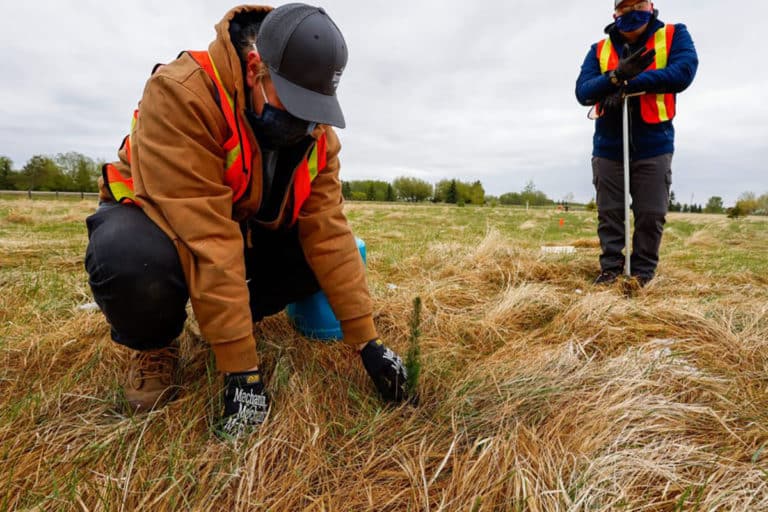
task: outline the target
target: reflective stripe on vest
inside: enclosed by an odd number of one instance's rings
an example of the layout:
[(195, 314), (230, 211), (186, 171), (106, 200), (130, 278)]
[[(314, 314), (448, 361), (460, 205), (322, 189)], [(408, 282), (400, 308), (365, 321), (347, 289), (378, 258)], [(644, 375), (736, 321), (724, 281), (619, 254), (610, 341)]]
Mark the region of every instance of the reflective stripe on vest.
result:
[[(641, 114), (642, 118), (646, 123), (653, 124), (672, 120), (675, 115), (675, 95), (670, 93), (666, 94), (655, 94), (651, 93), (640, 96)], [(669, 52), (674, 35), (675, 25), (666, 25), (655, 32), (654, 36), (647, 41), (646, 49), (655, 49), (656, 53), (655, 60), (646, 70), (664, 69), (667, 65)], [(605, 73), (618, 67), (619, 57), (609, 37), (598, 43), (596, 52), (600, 65), (601, 73)], [(598, 112), (602, 111), (598, 107)]]
[(298, 218), (302, 206), (309, 197), (311, 190), (311, 184), (320, 172), (326, 168), (326, 144), (327, 138), (324, 132), (314, 145), (311, 150), (308, 157), (304, 159), (297, 170), (294, 180), (294, 202), (293, 213), (291, 222), (292, 226)]
[(112, 163), (108, 163), (102, 166), (102, 176), (104, 181), (105, 187), (115, 202), (126, 204), (131, 204), (140, 205), (135, 196), (133, 186), (133, 177), (125, 178)]
[(235, 113), (236, 107), (234, 100), (222, 84), (218, 71), (207, 51), (188, 51), (187, 53), (199, 64), (212, 80), (218, 91), (221, 110), (225, 117), (231, 134), (223, 146), (226, 153), (224, 181), (233, 191), (233, 202), (239, 200), (245, 193), (251, 178), (251, 172), (252, 150), (248, 141), (247, 137), (241, 137), (240, 128), (242, 117), (238, 118)]

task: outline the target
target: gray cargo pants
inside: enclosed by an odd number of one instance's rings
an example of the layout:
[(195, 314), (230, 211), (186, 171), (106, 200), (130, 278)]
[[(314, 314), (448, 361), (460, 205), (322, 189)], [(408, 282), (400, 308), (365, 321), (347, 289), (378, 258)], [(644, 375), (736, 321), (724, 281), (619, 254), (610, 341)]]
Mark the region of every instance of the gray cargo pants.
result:
[[(659, 258), (659, 250), (668, 207), (671, 182), (671, 170), (672, 152), (651, 158), (630, 162), (630, 184), (631, 206), (634, 216), (634, 233), (632, 241), (631, 266), (632, 274), (650, 279), (654, 276)], [(622, 272), (624, 264), (624, 257), (622, 253), (625, 243), (624, 216), (624, 183), (622, 162), (598, 157), (592, 157), (593, 181), (597, 195), (598, 219), (598, 232), (602, 251), (600, 263), (602, 271)]]

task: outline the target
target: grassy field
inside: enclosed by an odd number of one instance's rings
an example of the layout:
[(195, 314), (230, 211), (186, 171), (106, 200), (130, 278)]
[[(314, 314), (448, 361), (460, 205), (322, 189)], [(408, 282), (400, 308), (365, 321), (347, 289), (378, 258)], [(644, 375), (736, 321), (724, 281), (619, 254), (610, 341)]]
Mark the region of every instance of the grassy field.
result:
[[(234, 447), (217, 441), (210, 428), (217, 415), (221, 380), (214, 370), (208, 348), (190, 324), (182, 337), (184, 388), (177, 401), (148, 415), (125, 417), (115, 404), (126, 351), (112, 343), (101, 313), (78, 308), (92, 301), (83, 267), (86, 237), (83, 219), (95, 208), (93, 201), (0, 200), (0, 510), (144, 510), (405, 511), (768, 510), (768, 219), (729, 220), (722, 216), (671, 214), (665, 235), (658, 278), (630, 299), (618, 287), (597, 288), (589, 284), (598, 271), (595, 213), (421, 205), (348, 204), (347, 212), (355, 233), (367, 242), (369, 283), (375, 300), (376, 323), (384, 340), (402, 353), (406, 352), (412, 300), (422, 298), (420, 407), (382, 408), (356, 356), (341, 346), (308, 341), (293, 332), (283, 314), (266, 319), (256, 330), (274, 405), (267, 425)], [(573, 255), (542, 254), (541, 245), (576, 245)]]

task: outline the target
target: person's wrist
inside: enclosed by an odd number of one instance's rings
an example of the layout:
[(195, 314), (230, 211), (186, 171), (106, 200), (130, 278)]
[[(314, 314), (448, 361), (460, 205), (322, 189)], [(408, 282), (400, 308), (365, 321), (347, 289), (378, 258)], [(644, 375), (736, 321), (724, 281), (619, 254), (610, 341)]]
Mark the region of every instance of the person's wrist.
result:
[(365, 348), (367, 346), (372, 342), (379, 340), (379, 338), (377, 337), (362, 343), (357, 346), (357, 351), (358, 353), (362, 353), (362, 352)]
[(624, 80), (623, 77), (618, 70), (613, 70), (608, 73), (608, 78), (612, 85), (616, 86), (620, 86), (624, 84)]
[(259, 371), (259, 367), (257, 366), (252, 367), (252, 368), (236, 372), (225, 372), (225, 375), (229, 376), (230, 375), (246, 374), (248, 373), (257, 372)]

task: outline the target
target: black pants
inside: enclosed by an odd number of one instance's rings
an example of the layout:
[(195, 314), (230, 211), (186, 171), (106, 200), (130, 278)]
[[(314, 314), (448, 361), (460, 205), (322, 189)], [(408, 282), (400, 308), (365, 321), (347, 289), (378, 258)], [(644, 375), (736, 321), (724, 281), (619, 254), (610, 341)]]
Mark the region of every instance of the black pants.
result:
[[(651, 158), (630, 162), (630, 193), (632, 200), (631, 206), (634, 216), (634, 231), (630, 264), (633, 275), (650, 278), (654, 276), (659, 259), (659, 249), (667, 214), (671, 181), (671, 169), (672, 153)], [(624, 265), (624, 257), (622, 253), (625, 244), (623, 163), (598, 157), (592, 157), (593, 179), (597, 194), (598, 220), (598, 233), (602, 250), (600, 262), (603, 271), (621, 272)]]
[[(181, 333), (186, 317), (186, 304), (189, 296), (185, 279), (174, 243), (139, 208), (109, 203), (103, 205), (86, 220), (89, 236), (85, 265), (94, 297), (110, 324), (112, 339), (118, 343), (139, 350), (165, 347)], [(251, 225), (252, 248), (245, 247), (244, 254), (253, 322), (282, 310), (286, 305), (315, 293), (320, 287), (304, 256), (299, 243), (297, 230), (270, 231)], [(245, 223), (241, 228), (246, 233)]]

